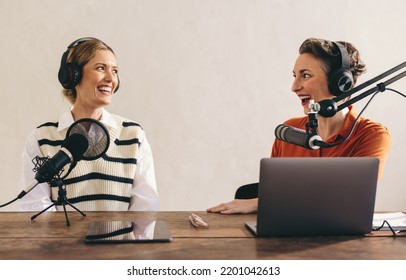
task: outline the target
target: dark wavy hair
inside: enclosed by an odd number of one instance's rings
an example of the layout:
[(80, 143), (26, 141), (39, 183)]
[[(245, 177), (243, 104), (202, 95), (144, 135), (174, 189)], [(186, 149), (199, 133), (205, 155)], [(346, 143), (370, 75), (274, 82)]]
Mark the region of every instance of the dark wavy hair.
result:
[[(323, 39), (313, 38), (307, 38), (302, 44), (299, 49), (299, 54), (303, 54), (305, 53), (310, 54), (321, 60), (323, 64), (323, 68), (327, 76), (327, 77), (331, 77), (333, 72), (341, 67), (341, 54), (339, 48), (331, 41)], [(350, 63), (350, 70), (353, 76), (354, 82), (355, 84), (358, 77), (362, 74), (366, 72), (366, 67), (365, 63), (361, 60), (359, 52), (351, 43), (343, 41), (336, 41), (346, 47), (349, 55)]]

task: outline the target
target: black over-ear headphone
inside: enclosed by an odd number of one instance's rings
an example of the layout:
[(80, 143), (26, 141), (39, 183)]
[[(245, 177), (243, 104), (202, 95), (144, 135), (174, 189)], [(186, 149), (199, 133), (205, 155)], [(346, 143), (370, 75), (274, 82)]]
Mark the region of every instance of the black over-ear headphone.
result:
[[(75, 47), (84, 42), (92, 40), (99, 40), (92, 37), (84, 37), (79, 39), (78, 39), (73, 42), (68, 46), (66, 51), (62, 55), (60, 67), (58, 73), (58, 79), (62, 86), (66, 89), (73, 90), (80, 81), (82, 77), (82, 66), (74, 63), (68, 63), (67, 58), (71, 49)], [(119, 79), (116, 87), (114, 92), (117, 92), (120, 83)]]
[(341, 64), (340, 68), (334, 71), (331, 75), (329, 81), (329, 90), (333, 95), (337, 96), (349, 91), (354, 85), (354, 82), (352, 73), (350, 70), (350, 58), (346, 47), (342, 44), (337, 42), (332, 43), (339, 49), (341, 58)]

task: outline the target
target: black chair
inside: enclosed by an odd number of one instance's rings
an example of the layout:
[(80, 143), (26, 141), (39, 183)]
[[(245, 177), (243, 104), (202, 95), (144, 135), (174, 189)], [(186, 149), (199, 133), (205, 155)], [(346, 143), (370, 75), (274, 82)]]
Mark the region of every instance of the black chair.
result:
[(250, 183), (252, 184), (247, 184), (239, 187), (236, 192), (235, 195), (235, 199), (248, 199), (257, 198), (258, 196), (258, 187), (259, 183)]

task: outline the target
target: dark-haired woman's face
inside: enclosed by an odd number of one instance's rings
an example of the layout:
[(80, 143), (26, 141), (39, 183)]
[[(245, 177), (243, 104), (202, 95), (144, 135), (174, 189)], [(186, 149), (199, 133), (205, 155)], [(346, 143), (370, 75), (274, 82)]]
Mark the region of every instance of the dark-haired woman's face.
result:
[(310, 54), (307, 53), (299, 55), (294, 66), (293, 73), (294, 79), (291, 90), (298, 96), (306, 114), (308, 113), (310, 100), (314, 100), (314, 103), (324, 99), (329, 99), (335, 97), (329, 92), (328, 85), (328, 81), (327, 76), (323, 69), (321, 60)]
[(83, 106), (90, 108), (99, 108), (111, 103), (111, 99), (115, 89), (118, 84), (118, 69), (115, 55), (111, 51), (105, 50), (99, 50), (91, 60), (83, 66), (83, 75), (79, 84), (76, 88), (77, 92), (77, 97), (75, 105), (79, 103)]

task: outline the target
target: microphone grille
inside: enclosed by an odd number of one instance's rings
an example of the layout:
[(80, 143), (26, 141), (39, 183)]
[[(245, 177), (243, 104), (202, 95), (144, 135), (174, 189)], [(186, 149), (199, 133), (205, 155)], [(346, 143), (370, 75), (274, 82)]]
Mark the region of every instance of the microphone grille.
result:
[(66, 148), (72, 155), (74, 161), (79, 161), (82, 159), (85, 152), (88, 149), (89, 143), (86, 137), (80, 134), (75, 133), (64, 139), (66, 140), (62, 143), (62, 147)]

